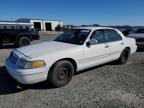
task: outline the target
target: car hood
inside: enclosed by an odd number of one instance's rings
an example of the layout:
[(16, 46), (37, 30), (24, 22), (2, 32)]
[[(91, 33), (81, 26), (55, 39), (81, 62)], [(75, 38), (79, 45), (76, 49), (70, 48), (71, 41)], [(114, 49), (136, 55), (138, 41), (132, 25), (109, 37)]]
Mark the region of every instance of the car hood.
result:
[(24, 55), (29, 57), (32, 58), (36, 57), (43, 56), (53, 53), (58, 53), (60, 51), (65, 51), (76, 47), (79, 45), (77, 45), (66, 43), (59, 42), (53, 41), (49, 42), (46, 42), (37, 44), (31, 45), (24, 47), (23, 47), (16, 49), (16, 50)]

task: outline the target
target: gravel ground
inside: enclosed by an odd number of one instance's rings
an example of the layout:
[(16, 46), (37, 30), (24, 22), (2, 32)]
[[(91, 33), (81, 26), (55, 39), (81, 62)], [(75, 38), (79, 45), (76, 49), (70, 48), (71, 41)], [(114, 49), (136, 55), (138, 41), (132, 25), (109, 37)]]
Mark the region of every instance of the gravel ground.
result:
[[(63, 87), (59, 88), (53, 88), (46, 82), (38, 83), (40, 84), (31, 85), (23, 87), (9, 76), (4, 67), (4, 61), (9, 54), (13, 46), (8, 45), (0, 49), (0, 108), (40, 108), (38, 107), (47, 108), (51, 108), (60, 107), (69, 108), (67, 107), (74, 108), (111, 108), (144, 108), (144, 55), (144, 51), (139, 51), (132, 55), (129, 59), (128, 63), (124, 65), (118, 65), (114, 63), (109, 63), (104, 65), (91, 68), (80, 72), (75, 75), (72, 80), (69, 84)], [(40, 40), (32, 43), (37, 43), (53, 39), (50, 35), (49, 38), (45, 36)]]

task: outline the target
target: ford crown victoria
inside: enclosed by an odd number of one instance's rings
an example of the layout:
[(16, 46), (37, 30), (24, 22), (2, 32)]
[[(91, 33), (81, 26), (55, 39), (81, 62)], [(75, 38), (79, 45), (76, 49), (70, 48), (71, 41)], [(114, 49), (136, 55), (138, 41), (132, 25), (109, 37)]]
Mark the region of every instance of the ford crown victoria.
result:
[(71, 80), (74, 73), (85, 69), (105, 63), (117, 60), (120, 64), (124, 64), (127, 62), (129, 55), (135, 52), (137, 48), (136, 44), (135, 39), (129, 38), (124, 36), (119, 30), (111, 28), (103, 27), (78, 27), (71, 30), (65, 32), (56, 38), (54, 41), (41, 43), (15, 49), (12, 51), (10, 55), (6, 60), (5, 64), (6, 68), (11, 76), (19, 82), (23, 84), (32, 84), (47, 80), (55, 87), (60, 87), (65, 85), (69, 83)]

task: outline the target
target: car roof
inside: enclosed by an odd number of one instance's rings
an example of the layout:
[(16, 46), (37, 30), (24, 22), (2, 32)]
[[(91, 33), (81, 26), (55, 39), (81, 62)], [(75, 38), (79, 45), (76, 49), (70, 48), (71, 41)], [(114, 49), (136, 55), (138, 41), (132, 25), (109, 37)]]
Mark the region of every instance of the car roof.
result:
[(102, 29), (110, 29), (117, 30), (115, 28), (105, 27), (101, 27), (97, 26), (99, 27), (75, 27), (72, 29), (87, 29), (91, 30)]

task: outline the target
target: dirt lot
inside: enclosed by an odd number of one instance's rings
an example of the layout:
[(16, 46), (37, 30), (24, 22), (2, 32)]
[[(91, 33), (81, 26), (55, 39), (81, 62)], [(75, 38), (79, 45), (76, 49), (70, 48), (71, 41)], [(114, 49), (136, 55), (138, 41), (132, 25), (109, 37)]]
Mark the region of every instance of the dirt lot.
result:
[[(123, 65), (118, 65), (114, 63), (110, 63), (100, 66), (95, 67), (87, 70), (82, 71), (75, 75), (70, 83), (64, 87), (60, 88), (53, 88), (46, 82), (38, 83), (40, 84), (31, 85), (23, 87), (9, 76), (4, 67), (4, 62), (13, 47), (12, 45), (7, 45), (0, 49), (0, 108), (39, 108), (37, 107), (45, 108), (65, 107), (66, 108), (71, 107), (75, 108), (79, 107), (94, 108), (144, 108), (144, 54), (143, 50), (137, 52), (131, 56), (127, 64)], [(47, 41), (53, 39), (53, 37), (49, 37), (45, 36), (40, 40), (32, 43), (38, 43), (43, 41)]]

